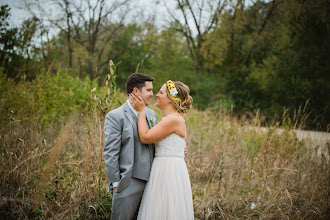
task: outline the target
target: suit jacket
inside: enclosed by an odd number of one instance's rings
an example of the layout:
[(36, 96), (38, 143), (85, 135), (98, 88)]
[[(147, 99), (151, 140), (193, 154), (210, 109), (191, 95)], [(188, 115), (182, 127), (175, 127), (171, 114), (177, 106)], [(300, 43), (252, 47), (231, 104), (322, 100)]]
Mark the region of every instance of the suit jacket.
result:
[[(137, 124), (138, 119), (129, 107), (126, 101), (122, 106), (109, 112), (105, 119), (105, 124), (104, 128), (105, 136), (104, 157), (106, 165), (106, 171), (109, 182), (109, 188), (112, 188), (111, 183), (118, 181), (117, 192), (124, 190), (128, 185), (132, 177), (148, 181), (149, 179), (152, 162), (154, 155), (154, 144), (142, 144), (139, 138)], [(157, 123), (157, 118), (155, 112), (148, 108), (146, 108), (146, 114), (148, 127), (150, 128), (150, 123), (149, 121), (152, 116)]]

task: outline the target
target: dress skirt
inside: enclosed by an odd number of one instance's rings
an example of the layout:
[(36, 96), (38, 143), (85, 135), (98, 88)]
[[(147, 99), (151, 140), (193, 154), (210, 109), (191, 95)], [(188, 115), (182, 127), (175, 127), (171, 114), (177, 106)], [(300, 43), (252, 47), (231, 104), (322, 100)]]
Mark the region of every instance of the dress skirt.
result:
[(138, 219), (145, 220), (172, 220), (176, 219), (180, 220), (187, 219), (194, 219), (194, 215), (192, 197), (192, 191), (188, 172), (186, 164), (183, 158), (179, 157), (155, 157), (153, 163), (149, 180), (146, 185), (138, 214)]

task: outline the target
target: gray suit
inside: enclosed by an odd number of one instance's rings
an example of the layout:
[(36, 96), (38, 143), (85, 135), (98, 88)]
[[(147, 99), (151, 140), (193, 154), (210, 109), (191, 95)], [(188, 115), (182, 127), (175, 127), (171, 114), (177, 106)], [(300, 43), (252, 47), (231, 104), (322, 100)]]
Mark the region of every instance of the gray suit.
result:
[[(104, 157), (106, 165), (106, 171), (109, 182), (109, 187), (111, 190), (113, 182), (118, 182), (117, 191), (113, 193), (112, 210), (112, 219), (132, 219), (136, 218), (138, 210), (142, 197), (145, 185), (149, 178), (151, 168), (154, 155), (154, 144), (145, 145), (140, 142), (137, 126), (138, 118), (129, 107), (127, 101), (125, 104), (120, 107), (109, 112), (106, 117), (104, 130), (105, 136)], [(157, 123), (157, 121), (155, 112), (147, 108), (146, 109), (146, 114), (148, 127), (150, 128), (150, 118), (153, 117)]]

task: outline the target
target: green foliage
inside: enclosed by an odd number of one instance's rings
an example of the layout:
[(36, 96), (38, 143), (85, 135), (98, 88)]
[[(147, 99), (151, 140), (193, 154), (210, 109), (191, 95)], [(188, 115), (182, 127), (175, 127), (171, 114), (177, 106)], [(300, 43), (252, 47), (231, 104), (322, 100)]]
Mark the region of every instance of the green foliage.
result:
[(208, 66), (211, 72), (216, 73), (223, 79), (217, 86), (221, 88), (218, 92), (227, 96), (234, 102), (234, 111), (238, 113), (243, 112), (250, 112), (258, 109), (270, 119), (277, 115), (282, 115), (285, 109), (289, 109), (289, 114), (292, 119), (298, 110), (309, 101), (308, 105), (305, 110), (309, 115), (305, 122), (307, 128), (326, 130), (330, 123), (329, 110), (330, 100), (326, 94), (329, 89), (329, 72), (328, 51), (330, 50), (328, 21), (329, 17), (326, 12), (328, 7), (324, 1), (291, 1), (279, 2), (273, 9), (271, 16), (267, 17), (273, 6), (273, 2), (267, 3), (259, 1), (242, 11), (238, 6), (233, 13), (228, 12), (223, 15), (222, 22), (216, 30), (208, 36), (204, 46), (204, 55), (208, 60)]
[(255, 158), (259, 153), (261, 148), (262, 142), (262, 137), (255, 132), (251, 132), (251, 134), (245, 139), (247, 139), (245, 145), (246, 143), (247, 150), (247, 154), (251, 161), (251, 169), (252, 171), (255, 162)]
[(116, 88), (116, 74), (115, 74), (118, 63), (116, 66), (111, 59), (109, 62), (109, 72), (106, 77), (105, 80), (105, 87), (103, 88), (104, 92), (102, 93), (98, 93), (95, 88), (91, 91), (92, 105), (92, 111), (94, 112), (94, 116), (101, 119), (102, 122), (108, 112), (117, 107), (118, 107), (118, 94)]
[(21, 28), (13, 27), (15, 28), (9, 27), (8, 20), (10, 16), (10, 9), (7, 4), (0, 7), (0, 67), (5, 74), (10, 77), (17, 79), (21, 75), (27, 76), (32, 79), (35, 75), (35, 71), (39, 66), (38, 62), (33, 58), (33, 52), (32, 41), (38, 27), (38, 22), (34, 19), (29, 19), (23, 22)]
[[(277, 34), (277, 38), (268, 55), (264, 60), (263, 64), (259, 65), (255, 73), (252, 71), (251, 76), (255, 75), (253, 79), (259, 79), (259, 87), (266, 96), (259, 102), (269, 102), (268, 111), (274, 112), (280, 114), (284, 106), (290, 109), (290, 115), (309, 100), (310, 104), (306, 111), (312, 113), (307, 121), (307, 126), (316, 129), (325, 129), (330, 120), (328, 112), (328, 107), (330, 103), (330, 99), (325, 95), (330, 88), (329, 84), (330, 78), (327, 73), (330, 67), (328, 62), (326, 62), (330, 48), (329, 39), (330, 34), (324, 13), (325, 8), (321, 7), (313, 7), (314, 4), (320, 5), (322, 1), (310, 2), (293, 1), (290, 3), (281, 5), (281, 9), (285, 11), (287, 17), (283, 18), (277, 17), (277, 23), (273, 25), (282, 32)], [(300, 11), (296, 11), (292, 14), (286, 8), (297, 7), (302, 9)], [(272, 33), (277, 33), (273, 30)]]
[(199, 107), (206, 108), (211, 101), (212, 97), (210, 95), (208, 90), (216, 87), (214, 83), (214, 78), (204, 76), (195, 71), (192, 60), (188, 55), (187, 47), (183, 46), (183, 41), (180, 35), (174, 32), (172, 28), (169, 28), (162, 31), (156, 38), (157, 42), (152, 49), (153, 54), (141, 68), (145, 73), (150, 75), (155, 78), (154, 84), (154, 93), (157, 93), (163, 84), (170, 79), (174, 81), (182, 81), (190, 87), (191, 93), (194, 99), (194, 104)]
[(83, 81), (76, 77), (60, 72), (55, 75), (47, 74), (41, 74), (31, 81), (21, 81), (16, 84), (9, 78), (7, 78), (4, 74), (0, 74), (1, 86), (0, 92), (1, 100), (1, 124), (5, 125), (12, 121), (16, 120), (34, 122), (40, 122), (44, 125), (48, 125), (54, 122), (65, 122), (66, 117), (73, 111), (84, 111), (90, 108), (89, 102), (90, 96), (90, 92), (93, 87), (97, 87), (96, 81), (91, 81), (88, 77)]
[(97, 200), (88, 205), (88, 212), (85, 211), (87, 210), (81, 210), (81, 214), (79, 216), (75, 216), (79, 219), (110, 219), (111, 217), (112, 197), (112, 193), (109, 193), (105, 191), (101, 191), (101, 195), (97, 198)]
[[(328, 53), (330, 49), (329, 36), (329, 23), (328, 2), (321, 0), (309, 1), (294, 0), (290, 1), (257, 1), (246, 7), (240, 2), (229, 1), (221, 14), (221, 22), (207, 31), (203, 32), (202, 41), (197, 40), (197, 35), (189, 42), (195, 42), (193, 54), (185, 39), (185, 31), (173, 23), (169, 23), (167, 27), (160, 29), (151, 20), (121, 24), (113, 23), (107, 19), (100, 21), (102, 28), (92, 38), (85, 23), (75, 26), (69, 44), (67, 32), (64, 28), (45, 42), (35, 44), (34, 37), (48, 31), (35, 19), (30, 19), (23, 22), (20, 28), (10, 28), (8, 24), (10, 9), (6, 6), (1, 7), (0, 20), (1, 24), (0, 37), (0, 68), (2, 72), (16, 81), (34, 79), (40, 70), (56, 73), (60, 70), (72, 75), (78, 75), (82, 80), (87, 74), (92, 79), (97, 78), (100, 85), (107, 74), (107, 63), (110, 58), (116, 62), (122, 61), (121, 71), (116, 74), (117, 88), (123, 91), (127, 77), (136, 70), (138, 63), (140, 63), (139, 71), (154, 77), (154, 94), (167, 80), (182, 81), (190, 87), (195, 106), (202, 110), (210, 107), (217, 108), (227, 102), (226, 112), (241, 114), (258, 111), (267, 117), (268, 123), (288, 110), (289, 117), (294, 121), (296, 112), (308, 101), (309, 105), (305, 109), (308, 115), (304, 128), (325, 130), (329, 129), (330, 119), (329, 109), (330, 101), (327, 94), (330, 88)], [(196, 71), (196, 59), (197, 55), (204, 65), (201, 71)], [(72, 67), (68, 66), (69, 48), (72, 48)], [(54, 104), (52, 103), (43, 111), (48, 112)], [(103, 30), (111, 29), (111, 34)], [(91, 26), (96, 25), (91, 19)], [(5, 90), (5, 84), (0, 90)]]
[(145, 41), (142, 31), (143, 31), (142, 26), (135, 24), (131, 24), (122, 28), (117, 38), (110, 42), (110, 48), (107, 53), (107, 56), (116, 61), (123, 61), (123, 65), (121, 65), (120, 70), (117, 74), (117, 81), (118, 87), (124, 91), (125, 85), (126, 80), (130, 74), (135, 72), (137, 64), (142, 62), (147, 52), (145, 49)]

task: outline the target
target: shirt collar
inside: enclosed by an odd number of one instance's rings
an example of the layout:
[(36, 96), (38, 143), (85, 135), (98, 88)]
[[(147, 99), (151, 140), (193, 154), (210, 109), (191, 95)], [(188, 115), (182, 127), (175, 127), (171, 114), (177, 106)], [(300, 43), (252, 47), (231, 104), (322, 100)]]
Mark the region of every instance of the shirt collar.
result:
[(126, 101), (129, 107), (136, 116), (138, 117), (138, 113), (133, 107), (133, 105), (132, 107), (129, 101), (129, 100)]

